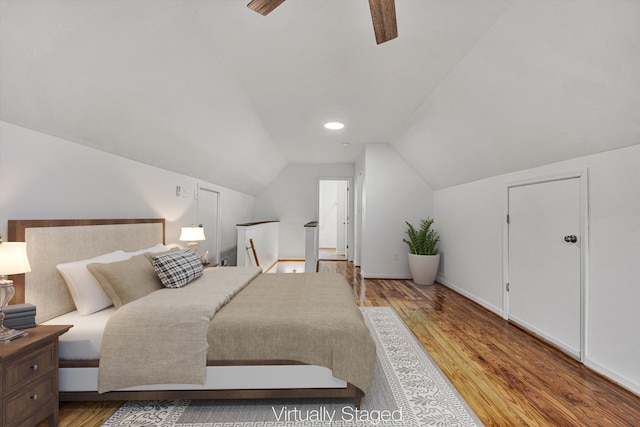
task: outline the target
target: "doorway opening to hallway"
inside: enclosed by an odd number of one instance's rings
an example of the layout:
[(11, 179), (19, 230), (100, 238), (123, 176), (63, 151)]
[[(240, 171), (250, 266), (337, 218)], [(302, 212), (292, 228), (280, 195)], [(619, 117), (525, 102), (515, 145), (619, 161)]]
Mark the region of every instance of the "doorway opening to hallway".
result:
[(324, 260), (347, 260), (349, 248), (349, 195), (350, 179), (319, 179), (318, 190), (318, 237), (319, 259)]

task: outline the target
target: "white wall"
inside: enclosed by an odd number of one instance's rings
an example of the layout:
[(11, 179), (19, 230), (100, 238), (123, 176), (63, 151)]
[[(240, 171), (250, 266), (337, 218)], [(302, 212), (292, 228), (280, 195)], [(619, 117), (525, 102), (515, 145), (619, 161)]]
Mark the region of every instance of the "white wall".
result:
[[(254, 216), (257, 221), (276, 220), (280, 221), (280, 242), (279, 255), (280, 259), (304, 259), (305, 251), (305, 232), (304, 225), (308, 222), (318, 220), (318, 179), (323, 178), (354, 178), (354, 164), (294, 164), (287, 166), (281, 174), (256, 196), (255, 211)], [(348, 238), (350, 250), (349, 260), (352, 256), (352, 231)], [(350, 210), (353, 210), (353, 201), (350, 199)]]
[[(0, 122), (0, 233), (6, 235), (7, 219), (54, 219), (71, 218), (162, 217), (166, 219), (166, 242), (178, 242), (180, 227), (195, 223), (197, 213), (194, 195), (199, 183), (220, 191), (221, 215), (221, 257), (232, 253), (235, 260), (236, 233), (235, 224), (252, 220), (255, 198), (249, 195), (200, 181), (194, 178), (147, 165), (4, 122)], [(188, 190), (188, 197), (176, 197), (176, 185)]]
[[(420, 220), (433, 215), (433, 191), (398, 155), (388, 144), (368, 144), (365, 149), (364, 160), (356, 165), (360, 168), (356, 173), (363, 172), (364, 180), (362, 195), (362, 220), (361, 271), (362, 277), (375, 278), (410, 278), (407, 255), (409, 248), (403, 241), (407, 227), (405, 221), (417, 225)], [(433, 226), (438, 229), (437, 221)]]
[(587, 168), (589, 176), (590, 252), (586, 365), (618, 382), (636, 393), (640, 393), (640, 336), (637, 329), (640, 324), (640, 222), (640, 145), (584, 157), (439, 190), (434, 193), (436, 222), (439, 226), (444, 257), (443, 271), (440, 280), (498, 313), (502, 313), (503, 192), (507, 182), (555, 174)]
[(502, 271), (503, 178), (491, 178), (441, 190), (434, 191), (434, 217), (441, 238), (439, 244), (441, 254), (439, 282), (447, 284), (464, 294), (472, 298), (493, 311), (501, 313), (502, 307)]
[(278, 261), (279, 257), (278, 253), (279, 247), (279, 222), (268, 222), (264, 223), (255, 223), (251, 225), (237, 225), (237, 266), (257, 266), (251, 245), (251, 240), (253, 241), (257, 259), (260, 267), (265, 271)]

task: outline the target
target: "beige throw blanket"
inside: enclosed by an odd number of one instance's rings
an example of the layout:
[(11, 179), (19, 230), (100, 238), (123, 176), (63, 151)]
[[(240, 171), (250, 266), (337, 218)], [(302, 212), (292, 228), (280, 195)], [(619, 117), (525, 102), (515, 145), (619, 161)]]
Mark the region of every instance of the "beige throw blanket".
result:
[(297, 361), (329, 368), (335, 377), (351, 383), (366, 393), (371, 383), (376, 357), (376, 347), (354, 298), (353, 290), (342, 275), (329, 273), (304, 273), (300, 274), (261, 274), (219, 311), (212, 320), (208, 335), (211, 345), (208, 352), (208, 359), (225, 361), (244, 360), (280, 360)]
[(100, 362), (98, 392), (102, 393), (126, 387), (153, 384), (205, 384), (207, 349), (207, 333), (213, 314), (261, 272), (260, 267), (242, 267), (238, 268), (217, 268), (205, 270), (203, 276), (183, 288), (159, 290), (119, 308), (111, 317), (104, 331)]

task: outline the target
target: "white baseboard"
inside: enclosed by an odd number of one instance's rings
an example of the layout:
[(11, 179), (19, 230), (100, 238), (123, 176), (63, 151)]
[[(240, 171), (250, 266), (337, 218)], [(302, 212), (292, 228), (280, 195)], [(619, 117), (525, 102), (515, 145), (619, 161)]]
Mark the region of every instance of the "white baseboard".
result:
[(503, 312), (502, 307), (497, 307), (488, 302), (465, 290), (460, 288), (452, 283), (447, 281), (442, 275), (438, 274), (436, 281), (446, 286), (460, 294), (475, 302), (488, 310), (497, 314), (502, 318)]
[[(640, 385), (618, 373), (592, 360), (587, 357), (584, 365), (595, 372), (605, 377), (613, 382), (635, 394), (640, 395)], [(440, 283), (448, 287), (502, 317), (503, 316), (503, 312), (502, 308), (498, 308), (487, 302), (447, 281), (443, 276), (439, 274), (436, 280)]]
[(626, 389), (635, 394), (640, 396), (640, 384), (634, 382), (596, 362), (588, 358), (587, 359), (584, 364), (590, 369), (605, 377), (609, 379), (620, 386)]
[(390, 279), (407, 280), (411, 280), (412, 276), (410, 275), (396, 274), (380, 273), (380, 274), (364, 272), (361, 268), (361, 277), (367, 279)]

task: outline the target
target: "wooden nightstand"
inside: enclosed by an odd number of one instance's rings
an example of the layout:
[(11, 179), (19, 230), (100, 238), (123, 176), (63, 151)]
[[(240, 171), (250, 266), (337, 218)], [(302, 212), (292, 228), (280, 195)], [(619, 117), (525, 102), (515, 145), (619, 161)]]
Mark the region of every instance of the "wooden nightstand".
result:
[(58, 394), (58, 337), (70, 329), (72, 325), (43, 325), (28, 329), (29, 336), (18, 338), (7, 344), (0, 344), (0, 372), (1, 376), (0, 387), (1, 416), (0, 423), (3, 427), (24, 426), (32, 426), (47, 418), (50, 426), (56, 426), (58, 422), (59, 409)]

